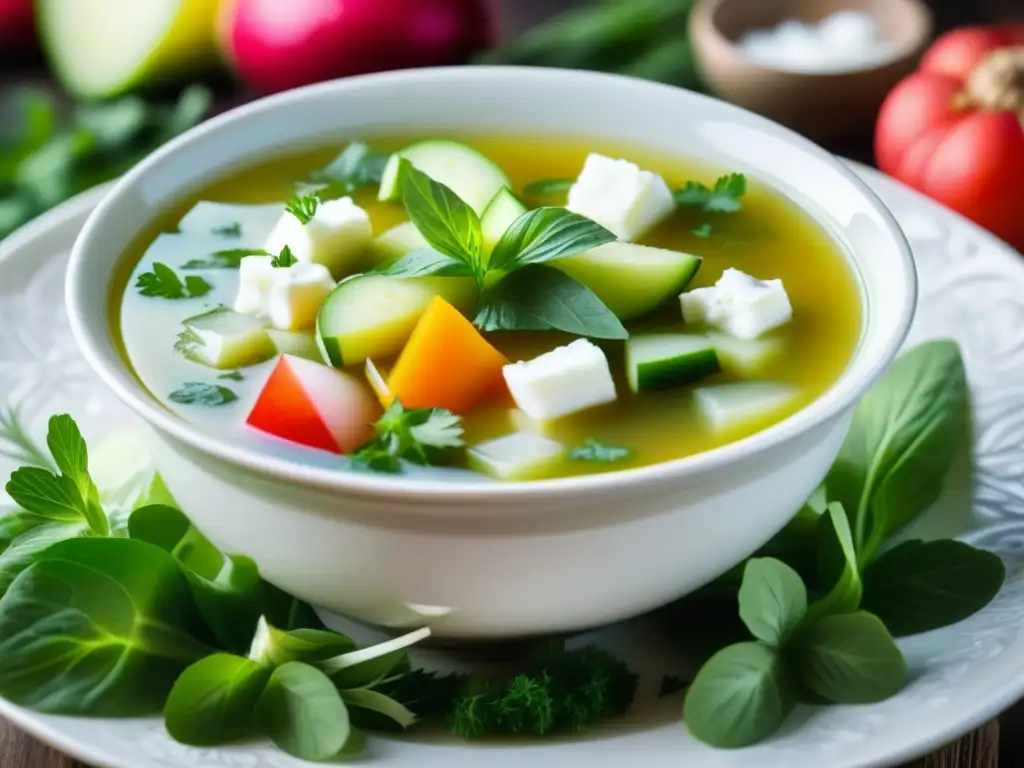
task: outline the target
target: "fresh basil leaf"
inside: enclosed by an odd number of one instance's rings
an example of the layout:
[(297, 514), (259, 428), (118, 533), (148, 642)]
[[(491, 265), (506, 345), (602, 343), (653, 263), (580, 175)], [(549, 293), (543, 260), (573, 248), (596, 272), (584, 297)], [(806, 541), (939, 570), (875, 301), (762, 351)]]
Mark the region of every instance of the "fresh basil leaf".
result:
[(323, 761), (337, 756), (345, 746), (350, 734), (349, 714), (337, 689), (327, 676), (314, 667), (298, 662), (290, 662), (275, 670), (257, 705), (257, 715), (263, 730), (280, 749), (297, 758), (314, 761)]
[(221, 250), (212, 252), (203, 258), (191, 259), (180, 266), (181, 270), (218, 269), (238, 269), (242, 259), (251, 256), (270, 256), (270, 253), (262, 249), (239, 248)]
[(190, 665), (213, 650), (195, 638), (204, 629), (186, 581), (173, 560), (156, 546), (128, 539), (88, 537), (64, 541), (52, 546), (14, 581), (0, 602), (0, 694), (11, 701), (44, 713), (105, 717), (138, 716), (160, 711), (176, 679)]
[(224, 386), (201, 382), (186, 382), (182, 388), (171, 393), (167, 398), (172, 402), (189, 405), (198, 405), (210, 407), (228, 404), (238, 399), (234, 391)]
[(399, 177), (403, 186), (403, 201), (408, 215), (430, 246), (440, 253), (458, 261), (468, 264), (475, 271), (479, 270), (482, 252), (482, 236), (480, 219), (476, 212), (446, 186), (432, 179), (403, 158), (400, 162)]
[(8, 541), (0, 553), (0, 597), (2, 597), (18, 575), (32, 564), (45, 551), (56, 543), (70, 539), (92, 535), (92, 529), (84, 522), (72, 523), (56, 523), (44, 521)]
[(453, 259), (430, 248), (424, 248), (409, 253), (391, 263), (374, 270), (375, 274), (406, 278), (430, 276), (448, 277), (457, 276), (472, 276), (473, 272), (470, 266), (464, 262)]
[(695, 738), (716, 748), (738, 748), (752, 745), (769, 737), (777, 731), (795, 706), (795, 699), (780, 656), (776, 651), (759, 643), (746, 642), (729, 646), (716, 653), (699, 671), (690, 686), (684, 702), (684, 723)]
[(556, 269), (543, 265), (528, 265), (506, 276), (493, 290), (474, 321), (475, 325), (485, 331), (512, 330), (558, 330), (592, 338), (625, 339), (629, 334), (615, 315), (590, 289)]
[(523, 189), (523, 194), (528, 197), (548, 197), (567, 193), (575, 183), (575, 179), (542, 179), (527, 184)]
[(168, 732), (178, 743), (199, 747), (224, 745), (256, 734), (255, 709), (271, 675), (271, 670), (245, 658), (221, 653), (202, 659), (186, 669), (174, 684), (164, 708), (164, 721)]
[(803, 619), (807, 610), (807, 592), (804, 583), (793, 569), (780, 561), (767, 558), (753, 558), (746, 563), (738, 597), (740, 617), (754, 636), (771, 647), (781, 647)]
[(937, 500), (957, 449), (958, 440), (967, 418), (967, 382), (959, 349), (952, 341), (933, 341), (922, 344), (902, 356), (864, 397), (856, 409), (852, 426), (825, 483), (829, 499), (841, 502), (850, 516), (858, 555), (862, 566), (874, 557), (882, 543), (891, 535), (906, 526)]
[(417, 715), (399, 702), (380, 692), (369, 689), (344, 689), (340, 692), (344, 702), (348, 706), (351, 719), (358, 724), (364, 713), (375, 713), (383, 716), (404, 729), (408, 728), (418, 721)]
[(908, 671), (906, 660), (879, 618), (864, 611), (827, 615), (809, 624), (796, 635), (786, 650), (787, 660), (802, 687), (832, 702), (842, 704), (874, 703), (892, 697), (904, 687)]
[(833, 501), (818, 521), (818, 567), (819, 581), (828, 591), (812, 604), (808, 612), (808, 617), (814, 619), (833, 613), (847, 613), (855, 611), (860, 607), (863, 589), (852, 534), (847, 516), (842, 504)]
[(522, 265), (543, 263), (589, 250), (617, 239), (613, 233), (590, 219), (562, 208), (544, 207), (525, 212), (509, 227), (496, 244), (487, 263), (490, 269), (508, 271)]
[(574, 461), (604, 463), (613, 463), (625, 460), (632, 455), (632, 451), (627, 448), (613, 445), (603, 444), (593, 438), (588, 438), (583, 444), (572, 449), (569, 453), (570, 460)]
[(276, 667), (292, 661), (307, 663), (319, 662), (356, 649), (356, 644), (347, 636), (326, 630), (302, 629), (287, 631), (276, 628), (261, 616), (249, 652), (250, 659), (265, 666)]
[(986, 606), (998, 593), (1005, 579), (1005, 566), (997, 555), (954, 540), (941, 540), (926, 542), (911, 539), (884, 553), (864, 571), (864, 609), (876, 614), (896, 637), (926, 632), (953, 624), (967, 618)]

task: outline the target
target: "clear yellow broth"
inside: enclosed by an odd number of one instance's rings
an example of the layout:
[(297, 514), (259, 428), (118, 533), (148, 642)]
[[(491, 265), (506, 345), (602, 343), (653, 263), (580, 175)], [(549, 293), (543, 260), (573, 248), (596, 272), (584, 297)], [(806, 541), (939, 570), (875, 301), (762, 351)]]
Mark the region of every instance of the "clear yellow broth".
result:
[[(697, 254), (705, 260), (690, 288), (713, 284), (729, 266), (762, 279), (781, 278), (793, 305), (793, 322), (774, 332), (785, 341), (785, 351), (760, 378), (796, 385), (803, 392), (790, 410), (724, 434), (712, 431), (700, 421), (693, 404), (691, 387), (634, 395), (625, 383), (622, 342), (599, 342), (608, 355), (620, 397), (616, 403), (584, 411), (551, 424), (546, 434), (570, 448), (590, 439), (631, 449), (630, 458), (613, 464), (565, 461), (553, 474), (559, 476), (609, 471), (658, 463), (703, 452), (747, 436), (789, 416), (821, 395), (837, 380), (852, 357), (862, 329), (860, 289), (839, 243), (787, 197), (751, 178), (740, 213), (712, 216), (712, 235), (705, 239), (692, 231), (709, 217), (694, 211), (681, 210), (641, 242), (645, 244)], [(151, 322), (135, 295), (133, 271), (158, 233), (175, 231), (179, 219), (200, 199), (244, 204), (282, 202), (293, 194), (295, 181), (327, 163), (340, 149), (335, 146), (260, 163), (209, 185), (161, 216), (126, 255), (110, 315), (126, 361), (156, 398), (181, 417), (217, 432), (232, 430), (231, 439), (320, 465), (341, 465), (341, 459), (259, 435), (245, 425), (245, 418), (273, 361), (245, 370), (246, 382), (220, 381), (239, 393), (239, 402), (215, 408), (176, 405), (165, 398), (185, 381), (216, 381), (217, 372), (182, 359), (172, 351), (176, 331), (166, 323)], [(655, 154), (641, 149), (588, 140), (456, 136), (484, 153), (503, 168), (519, 191), (532, 180), (576, 177), (590, 151), (629, 159), (644, 168), (661, 173), (673, 189), (692, 179), (712, 186), (716, 177), (735, 169), (710, 168), (695, 161)], [(511, 360), (526, 360), (571, 340), (569, 335), (547, 332), (488, 333), (488, 338)], [(463, 416), (468, 445), (516, 431), (507, 405), (490, 405)], [(376, 202), (376, 190), (363, 190), (355, 200), (370, 213), (376, 235), (407, 218), (401, 205)], [(679, 304), (674, 300), (653, 316), (626, 325), (631, 331), (682, 329)], [(233, 299), (230, 269), (212, 272), (211, 282), (231, 283), (216, 299), (229, 305)], [(127, 325), (161, 328), (155, 335), (121, 334)], [(163, 306), (161, 312), (179, 312), (179, 321), (197, 312), (195, 304), (185, 307)], [(378, 149), (395, 149), (408, 142), (391, 140), (373, 143)], [(700, 382), (704, 386), (729, 380), (722, 374)], [(544, 204), (564, 204), (564, 196), (544, 200)], [(142, 355), (161, 359), (137, 365)], [(163, 305), (190, 304), (163, 300)]]

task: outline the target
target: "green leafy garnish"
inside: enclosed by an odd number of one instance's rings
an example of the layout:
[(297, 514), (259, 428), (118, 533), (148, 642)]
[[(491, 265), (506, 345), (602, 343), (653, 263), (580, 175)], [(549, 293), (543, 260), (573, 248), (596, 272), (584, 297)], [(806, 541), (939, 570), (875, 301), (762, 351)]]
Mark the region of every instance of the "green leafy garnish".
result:
[(409, 217), (432, 248), (451, 259), (465, 263), (482, 282), (482, 236), (479, 216), (448, 187), (432, 179), (403, 158), (399, 165), (399, 173), (403, 186), (403, 201)]
[(851, 531), (846, 513), (841, 503), (833, 501), (819, 518), (817, 528), (817, 572), (818, 582), (829, 590), (810, 606), (810, 615), (816, 617), (833, 613), (854, 612), (861, 604), (863, 587)]
[(678, 207), (695, 207), (706, 213), (735, 213), (742, 209), (741, 197), (747, 192), (747, 182), (744, 174), (733, 173), (718, 178), (712, 189), (699, 182), (691, 181), (687, 182), (684, 188), (676, 191), (673, 196)]
[(391, 263), (374, 270), (376, 274), (408, 278), (428, 276), (449, 277), (474, 275), (472, 267), (465, 262), (453, 259), (430, 248), (426, 248), (413, 251)]
[(528, 197), (538, 198), (545, 197), (549, 197), (567, 193), (576, 181), (573, 179), (542, 179), (527, 184), (523, 189), (523, 194)]
[(215, 269), (238, 269), (243, 258), (256, 255), (261, 256), (270, 256), (268, 252), (262, 249), (237, 248), (221, 250), (212, 252), (204, 258), (192, 259), (182, 264), (180, 268), (184, 270)]
[(325, 674), (313, 666), (299, 662), (291, 662), (277, 668), (273, 673), (257, 704), (257, 717), (263, 730), (280, 749), (302, 760), (322, 761), (335, 757), (341, 752), (350, 736), (351, 730), (348, 711), (338, 690)]
[(142, 296), (157, 297), (168, 299), (180, 299), (200, 297), (212, 291), (212, 286), (201, 277), (191, 275), (186, 277), (184, 281), (169, 267), (162, 263), (157, 262), (152, 265), (152, 271), (143, 273), (138, 276), (136, 286)]
[(583, 444), (572, 449), (569, 454), (570, 460), (584, 462), (613, 463), (628, 459), (632, 454), (631, 449), (613, 445), (604, 444), (593, 438), (588, 438)]
[(241, 223), (236, 221), (226, 225), (212, 228), (211, 233), (217, 236), (234, 238), (241, 237), (242, 233), (242, 227)]
[(238, 381), (243, 381), (246, 377), (238, 370), (222, 374), (217, 377), (218, 379)]
[(562, 208), (545, 207), (529, 211), (517, 219), (500, 238), (492, 251), (488, 264), (489, 269), (507, 271), (516, 267), (546, 262), (583, 252), (615, 240), (615, 235), (605, 228), (591, 220)]
[(710, 237), (713, 231), (712, 223), (708, 222), (704, 222), (691, 230), (691, 233), (697, 237), (706, 239)]
[(301, 224), (306, 225), (314, 218), (320, 204), (320, 200), (317, 195), (312, 194), (308, 195), (295, 196), (285, 203), (285, 210), (299, 220)]
[(799, 575), (785, 563), (769, 558), (756, 558), (747, 562), (738, 596), (740, 618), (755, 638), (773, 648), (780, 648), (786, 643), (807, 613), (807, 590)]
[(315, 190), (321, 201), (351, 195), (361, 188), (379, 186), (381, 182), (389, 156), (378, 152), (364, 142), (354, 141), (326, 166), (309, 174), (304, 184)]
[(289, 246), (285, 245), (279, 255), (273, 256), (271, 260), (271, 266), (274, 268), (287, 268), (297, 263), (297, 259), (294, 256)]
[(228, 404), (238, 399), (234, 391), (224, 386), (201, 382), (187, 382), (180, 389), (168, 394), (168, 399), (173, 402), (186, 405), (217, 406)]
[(401, 471), (401, 460), (423, 465), (435, 464), (442, 458), (445, 451), (461, 447), (464, 443), (460, 417), (444, 409), (439, 408), (406, 410), (396, 398), (375, 425), (376, 436), (368, 443), (349, 456), (356, 466), (364, 466), (375, 471), (395, 473)]

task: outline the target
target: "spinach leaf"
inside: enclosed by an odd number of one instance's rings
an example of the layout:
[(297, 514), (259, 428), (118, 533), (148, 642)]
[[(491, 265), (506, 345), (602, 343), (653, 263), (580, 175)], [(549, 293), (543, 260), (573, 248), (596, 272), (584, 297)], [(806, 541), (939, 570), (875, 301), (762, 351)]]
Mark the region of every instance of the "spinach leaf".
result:
[(84, 522), (72, 523), (61, 523), (45, 522), (25, 531), (10, 540), (0, 553), (0, 598), (4, 595), (17, 576), (34, 562), (43, 552), (56, 543), (67, 540), (92, 535), (92, 531)]
[(168, 733), (179, 743), (198, 747), (223, 745), (258, 733), (255, 715), (256, 706), (266, 687), (272, 670), (246, 658), (224, 654), (216, 654), (202, 659), (186, 669), (174, 684), (164, 708), (164, 720)]
[(566, 194), (575, 183), (575, 179), (542, 179), (529, 183), (523, 187), (523, 194), (528, 197), (548, 197), (560, 194)]
[(747, 561), (738, 595), (740, 617), (755, 637), (773, 648), (781, 647), (803, 619), (807, 609), (807, 590), (799, 575), (791, 568), (780, 561), (767, 558), (756, 558)]
[(862, 566), (870, 561), (886, 538), (911, 522), (938, 498), (956, 450), (958, 436), (967, 416), (967, 387), (962, 358), (956, 344), (950, 341), (932, 341), (921, 345), (902, 356), (865, 396), (856, 410), (851, 430), (826, 481), (829, 499), (841, 502), (851, 517), (855, 545)]
[(543, 263), (582, 252), (616, 240), (616, 235), (590, 219), (562, 208), (545, 207), (529, 211), (518, 218), (504, 233), (496, 244), (489, 258), (488, 267), (494, 270), (511, 270), (523, 265)]
[(841, 504), (835, 501), (818, 520), (818, 566), (819, 580), (828, 590), (822, 597), (811, 605), (808, 614), (811, 619), (834, 613), (846, 613), (855, 611), (860, 607), (863, 588), (848, 518)]
[(336, 687), (325, 674), (312, 666), (298, 662), (291, 662), (275, 669), (257, 705), (257, 715), (263, 731), (285, 752), (302, 760), (323, 761), (337, 756), (345, 746), (351, 731), (348, 711)]
[(184, 669), (213, 650), (197, 639), (205, 630), (187, 583), (172, 558), (158, 548), (138, 540), (89, 537), (57, 543), (18, 576), (0, 602), (0, 695), (21, 705), (46, 713), (115, 717), (143, 715), (159, 711), (178, 676)]
[(330, 631), (311, 629), (281, 630), (269, 623), (265, 617), (260, 617), (249, 654), (250, 659), (265, 666), (276, 667), (292, 661), (307, 663), (316, 663), (356, 649), (356, 644), (347, 636)]
[(481, 223), (478, 215), (448, 187), (434, 180), (414, 167), (408, 160), (402, 159), (400, 163), (399, 177), (403, 186), (403, 201), (408, 215), (430, 246), (440, 253), (468, 265), (477, 273), (481, 271), (482, 238)]
[(0, 556), (19, 538), (30, 531), (46, 524), (46, 519), (25, 511), (16, 510), (0, 510)]
[(429, 276), (447, 277), (452, 276), (473, 276), (473, 271), (467, 263), (453, 259), (429, 248), (414, 251), (391, 263), (374, 270), (375, 274), (406, 278)]
[(782, 659), (775, 650), (759, 643), (746, 642), (729, 646), (716, 653), (701, 669), (691, 684), (684, 702), (684, 723), (697, 739), (718, 748), (739, 748), (756, 743), (775, 733), (795, 706), (795, 698), (785, 672)]
[(994, 554), (955, 540), (940, 540), (927, 542), (912, 540), (903, 543), (884, 553), (865, 570), (863, 608), (878, 616), (893, 635), (898, 637), (925, 632), (959, 622), (985, 607), (997, 594), (1005, 579), (1005, 568), (1001, 560)]
[(884, 700), (898, 693), (904, 687), (908, 670), (906, 661), (885, 626), (875, 615), (862, 611), (825, 616), (811, 623), (798, 633), (786, 651), (786, 659), (802, 687), (832, 702), (842, 704), (871, 703)]
[(538, 264), (524, 267), (505, 277), (492, 291), (474, 321), (475, 325), (485, 331), (510, 330), (559, 330), (591, 338), (624, 339), (630, 335), (615, 315), (589, 288), (554, 268)]

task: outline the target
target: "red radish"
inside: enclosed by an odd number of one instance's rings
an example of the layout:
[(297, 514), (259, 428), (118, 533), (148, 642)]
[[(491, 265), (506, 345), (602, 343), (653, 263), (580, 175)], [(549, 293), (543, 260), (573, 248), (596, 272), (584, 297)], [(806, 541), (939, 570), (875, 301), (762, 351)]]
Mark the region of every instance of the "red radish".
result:
[(220, 15), (217, 33), (224, 53), (247, 84), (265, 93), (346, 76), (393, 69), (462, 63), (494, 43), (496, 32), (490, 0), (225, 0)]
[(365, 444), (373, 434), (373, 423), (381, 413), (380, 404), (360, 380), (344, 372), (313, 361), (290, 355), (282, 355), (263, 388), (247, 420), (250, 426), (289, 441), (335, 453), (348, 453)]
[(35, 45), (36, 38), (35, 27), (35, 14), (32, 0), (0, 0), (0, 59), (9, 54), (27, 50)]

